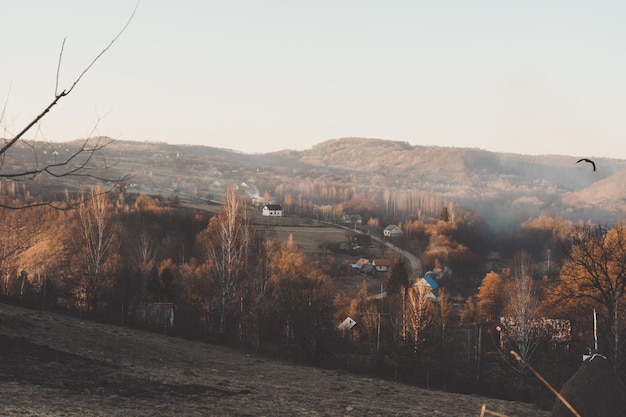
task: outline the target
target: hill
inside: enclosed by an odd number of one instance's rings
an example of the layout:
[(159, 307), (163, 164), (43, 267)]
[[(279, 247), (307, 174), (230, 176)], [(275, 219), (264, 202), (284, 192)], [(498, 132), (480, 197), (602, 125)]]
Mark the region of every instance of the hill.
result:
[[(218, 195), (225, 184), (239, 185), (252, 196), (262, 196), (266, 191), (272, 196), (279, 193), (310, 199), (315, 205), (330, 202), (333, 192), (344, 193), (373, 201), (382, 201), (385, 193), (415, 193), (425, 199), (435, 196), (475, 211), (497, 228), (519, 223), (542, 212), (574, 221), (612, 222), (621, 215), (624, 199), (622, 178), (626, 173), (625, 161), (602, 158), (595, 159), (598, 170), (594, 173), (587, 164), (576, 164), (578, 157), (563, 155), (547, 155), (537, 156), (491, 152), (472, 148), (450, 148), (431, 146), (415, 146), (395, 141), (359, 138), (345, 138), (325, 141), (305, 151), (285, 151), (266, 154), (248, 154), (222, 149), (194, 146), (175, 146), (160, 144), (140, 144), (129, 142), (114, 142), (106, 151), (120, 161), (119, 170), (132, 168), (138, 184), (150, 190), (160, 189), (165, 193), (175, 190), (183, 195), (209, 197)], [(147, 159), (149, 171), (135, 169)]]
[[(593, 171), (588, 164), (575, 164), (580, 156), (556, 155), (535, 156), (492, 152), (473, 148), (450, 148), (431, 146), (412, 146), (407, 143), (387, 140), (359, 138), (343, 138), (326, 141), (304, 151), (283, 151), (265, 154), (247, 154), (226, 149), (198, 146), (171, 145), (164, 143), (114, 141), (96, 154), (93, 161), (101, 167), (107, 166), (107, 178), (119, 178), (130, 174), (129, 182), (136, 191), (165, 196), (174, 195), (202, 200), (219, 199), (227, 185), (234, 185), (252, 197), (268, 196), (282, 198), (288, 194), (304, 203), (333, 204), (339, 199), (354, 198), (365, 199), (384, 206), (385, 199), (396, 197), (398, 202), (407, 201), (406, 195), (422, 201), (434, 198), (460, 205), (478, 213), (496, 227), (515, 224), (542, 213), (575, 221), (582, 220), (612, 223), (623, 214), (625, 161), (605, 158), (594, 159), (598, 170)], [(82, 141), (55, 145), (45, 144), (34, 148), (23, 144), (12, 149), (3, 168), (3, 173), (28, 167), (30, 163), (46, 164), (71, 153)], [(79, 186), (83, 178), (53, 178), (55, 186), (66, 187)]]
[(528, 404), (426, 390), (382, 380), (349, 374), (340, 370), (324, 370), (275, 361), (218, 346), (92, 322), (46, 312), (29, 310), (0, 303), (0, 414), (4, 416), (32, 415), (63, 416), (289, 416), (311, 415), (316, 416), (478, 416), (483, 404), (490, 410), (516, 417), (551, 415)]

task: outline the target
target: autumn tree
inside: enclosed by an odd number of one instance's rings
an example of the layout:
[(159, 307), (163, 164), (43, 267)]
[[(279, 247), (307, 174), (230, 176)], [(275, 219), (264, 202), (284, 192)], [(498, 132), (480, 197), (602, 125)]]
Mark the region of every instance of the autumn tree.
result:
[(181, 334), (196, 336), (210, 334), (213, 330), (213, 322), (211, 318), (213, 300), (207, 296), (213, 292), (209, 289), (213, 285), (206, 279), (209, 274), (207, 263), (199, 261), (195, 258), (191, 258), (183, 262), (176, 264), (170, 259), (163, 260), (159, 267), (160, 276), (169, 269), (173, 276), (176, 299), (176, 318), (175, 325)]
[(465, 301), (463, 306), (459, 312), (459, 320), (461, 325), (467, 326), (476, 324), (479, 320), (478, 308), (476, 298), (473, 296), (469, 296)]
[(361, 288), (357, 294), (356, 298), (351, 301), (349, 306), (348, 315), (357, 321), (356, 333), (358, 334), (358, 338), (367, 345), (373, 347), (372, 351), (376, 351), (379, 346), (380, 327), (381, 313), (378, 306), (369, 298), (368, 284), (365, 279), (362, 283)]
[(477, 302), (478, 314), (482, 323), (497, 324), (503, 312), (504, 304), (504, 282), (502, 278), (498, 273), (491, 271), (484, 278), (478, 290), (478, 293), (476, 297)]
[(67, 264), (67, 245), (63, 237), (67, 235), (69, 213), (65, 211), (54, 210), (49, 207), (34, 207), (27, 210), (10, 210), (9, 217), (19, 229), (6, 227), (7, 233), (3, 234), (2, 238), (9, 238), (5, 242), (10, 242), (16, 238), (27, 244), (13, 255), (11, 260), (14, 267), (21, 271), (27, 271), (30, 285), (37, 294), (38, 307), (45, 308), (52, 305), (56, 302), (55, 290), (62, 285), (62, 276)]
[(448, 210), (446, 206), (444, 206), (441, 210), (441, 212), (439, 218), (440, 221), (447, 222), (450, 220), (450, 216)]
[[(624, 340), (623, 334), (625, 322), (624, 318), (626, 302), (626, 230), (622, 223), (612, 228), (584, 226), (577, 227), (572, 236), (572, 245), (570, 250), (566, 252), (564, 261), (562, 266), (556, 291), (562, 299), (578, 300), (582, 302), (590, 301), (589, 308), (597, 308), (601, 321), (602, 329), (613, 364), (618, 369), (623, 363), (622, 351)], [(591, 309), (587, 314), (591, 318)]]
[(367, 222), (368, 229), (369, 228), (375, 230), (379, 228), (380, 226), (380, 221), (379, 219), (374, 217), (370, 217)]
[(159, 294), (158, 300), (165, 302), (176, 302), (178, 299), (179, 292), (181, 288), (177, 278), (177, 265), (169, 258), (161, 261), (157, 268), (158, 284), (158, 289), (157, 293)]
[(32, 244), (41, 238), (41, 213), (35, 211), (25, 212), (4, 208), (0, 208), (0, 228), (3, 232), (0, 236), (0, 294), (7, 296), (11, 294), (11, 282), (15, 276), (11, 270), (17, 268), (18, 256), (30, 248)]
[(273, 253), (271, 264), (271, 276), (270, 280), (273, 317), (276, 327), (276, 337), (283, 340), (305, 355), (305, 359), (315, 361), (320, 359), (325, 349), (325, 342), (333, 329), (334, 323), (333, 287), (330, 278), (313, 265), (290, 238), (288, 242), (281, 244), (279, 249)]
[(559, 257), (561, 254), (557, 249), (565, 243), (570, 240), (574, 227), (571, 221), (559, 217), (554, 218), (542, 213), (536, 218), (532, 218), (527, 220), (520, 225), (520, 232), (516, 239), (534, 259), (541, 260), (546, 259), (546, 270), (549, 271), (553, 265), (560, 261)]

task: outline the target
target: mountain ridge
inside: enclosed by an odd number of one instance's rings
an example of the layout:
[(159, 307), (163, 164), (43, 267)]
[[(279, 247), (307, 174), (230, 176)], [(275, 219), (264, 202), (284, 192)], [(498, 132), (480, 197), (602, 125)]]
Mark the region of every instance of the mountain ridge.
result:
[(536, 155), (494, 152), (477, 148), (465, 148), (413, 145), (403, 142), (375, 139), (345, 138), (326, 141), (316, 145), (309, 150), (291, 152), (290, 157), (299, 159), (305, 163), (339, 169), (350, 169), (362, 172), (383, 172), (385, 176), (405, 178), (402, 185), (438, 193), (450, 199), (482, 212), (480, 203), (489, 200), (522, 204), (519, 211), (525, 207), (529, 215), (545, 212), (566, 217), (572, 220), (589, 220), (601, 222), (611, 222), (623, 212), (626, 193), (626, 165), (624, 160), (609, 158), (594, 158), (599, 170), (593, 171), (589, 165), (575, 163), (581, 158), (565, 155)]
[[(243, 187), (252, 196), (262, 196), (267, 193), (271, 199), (284, 198), (288, 193), (294, 199), (301, 198), (316, 205), (340, 203), (338, 193), (349, 198), (367, 199), (379, 205), (385, 193), (407, 194), (415, 198), (422, 196), (435, 196), (448, 204), (460, 205), (476, 212), (496, 227), (504, 227), (543, 214), (563, 217), (570, 220), (612, 223), (622, 217), (626, 192), (626, 161), (608, 158), (594, 158), (598, 170), (594, 172), (588, 164), (577, 164), (578, 157), (563, 155), (534, 155), (494, 152), (481, 149), (414, 145), (398, 141), (367, 138), (340, 138), (322, 142), (307, 150), (285, 150), (262, 154), (252, 154), (221, 148), (198, 145), (174, 145), (161, 142), (136, 142), (115, 140), (97, 153), (98, 161), (117, 161), (112, 173), (122, 177), (130, 172), (138, 191), (151, 194), (193, 196), (203, 199), (216, 199), (228, 185)], [(42, 145), (38, 150), (37, 161), (42, 164), (51, 159), (51, 152), (44, 154)], [(48, 151), (52, 145), (61, 151), (82, 142), (46, 144)], [(21, 151), (28, 154), (34, 151), (25, 145)]]

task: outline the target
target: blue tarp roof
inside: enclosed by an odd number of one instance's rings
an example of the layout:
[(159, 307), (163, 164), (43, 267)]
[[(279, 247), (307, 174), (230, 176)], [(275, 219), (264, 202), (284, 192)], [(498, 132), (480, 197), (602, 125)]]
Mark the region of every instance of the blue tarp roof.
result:
[(424, 277), (424, 278), (431, 287), (433, 289), (439, 288), (437, 287), (439, 286), (437, 283), (430, 275), (426, 274)]

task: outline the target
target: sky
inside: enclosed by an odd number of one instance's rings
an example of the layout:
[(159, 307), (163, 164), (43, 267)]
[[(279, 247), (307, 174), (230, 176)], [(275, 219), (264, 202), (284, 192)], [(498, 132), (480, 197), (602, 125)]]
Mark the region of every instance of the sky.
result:
[[(390, 139), (423, 146), (462, 147), (535, 155), (548, 154), (626, 159), (626, 2), (561, 0), (524, 1), (488, 0), (387, 1), (351, 0), (283, 1), (141, 0), (129, 26), (112, 47), (85, 74), (70, 95), (63, 98), (27, 137), (47, 141), (66, 141), (100, 134), (122, 140), (204, 145), (261, 154), (284, 149), (304, 150), (329, 139), (356, 137)], [(136, 1), (22, 0), (5, 4), (0, 15), (0, 136), (12, 137), (53, 100), (60, 56), (58, 91), (66, 90), (123, 27), (135, 8)]]

